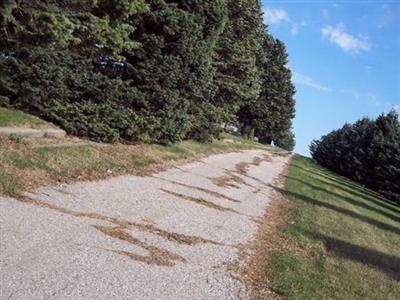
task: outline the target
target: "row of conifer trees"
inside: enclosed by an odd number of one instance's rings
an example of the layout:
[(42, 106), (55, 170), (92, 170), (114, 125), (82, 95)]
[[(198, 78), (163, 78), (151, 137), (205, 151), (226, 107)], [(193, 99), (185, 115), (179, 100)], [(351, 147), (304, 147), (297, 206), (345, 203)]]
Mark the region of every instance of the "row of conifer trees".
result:
[(168, 143), (187, 138), (209, 141), (218, 136), (224, 125), (236, 125), (246, 137), (256, 136), (267, 144), (272, 141), (286, 148), (293, 149), (294, 137), (290, 127), (294, 114), (294, 87), (291, 82), (291, 73), (287, 66), (287, 54), (283, 43), (271, 36), (263, 23), (260, 0), (25, 0), (5, 0), (0, 2), (0, 105), (17, 108), (32, 113), (57, 124), (72, 134), (108, 142), (120, 140)]
[(400, 204), (400, 124), (398, 114), (393, 110), (387, 114), (382, 114), (376, 119), (363, 118), (353, 124), (345, 124), (341, 129), (335, 130), (318, 140), (313, 141), (310, 148), (313, 159), (323, 166), (333, 171), (363, 184), (379, 192), (388, 198), (393, 200)]

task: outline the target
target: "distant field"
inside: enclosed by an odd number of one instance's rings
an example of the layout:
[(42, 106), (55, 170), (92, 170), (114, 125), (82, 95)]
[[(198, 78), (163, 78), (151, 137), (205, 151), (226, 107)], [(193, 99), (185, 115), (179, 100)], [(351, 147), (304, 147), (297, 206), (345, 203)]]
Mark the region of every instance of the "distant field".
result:
[(8, 109), (0, 107), (0, 127), (9, 127), (13, 126), (18, 127), (40, 128), (49, 127), (54, 127), (54, 126), (34, 116), (18, 111)]
[(285, 299), (380, 299), (384, 300), (400, 299), (400, 207), (382, 199), (375, 193), (351, 181), (327, 171), (313, 163), (310, 159), (297, 156), (292, 161), (287, 180), (286, 191), (289, 201), (295, 207), (290, 210), (290, 218), (276, 242), (278, 246), (272, 251), (265, 268), (272, 280), (270, 288)]

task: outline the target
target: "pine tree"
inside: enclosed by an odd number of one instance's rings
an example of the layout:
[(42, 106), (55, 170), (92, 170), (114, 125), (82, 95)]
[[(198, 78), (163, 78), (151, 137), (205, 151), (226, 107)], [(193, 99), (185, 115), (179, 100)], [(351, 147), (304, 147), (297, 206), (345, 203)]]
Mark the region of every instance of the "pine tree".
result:
[(0, 2), (0, 104), (25, 110), (60, 125), (70, 133), (110, 142), (118, 140), (169, 143), (185, 138), (193, 138), (203, 141), (211, 141), (220, 134), (222, 124), (239, 122), (243, 132), (249, 136), (255, 132), (259, 136), (273, 136), (281, 140), (288, 135), (293, 104), (290, 86), (290, 73), (286, 68), (286, 55), (284, 46), (265, 33), (261, 18), (261, 6), (259, 0), (144, 0), (26, 1), (9, 0)]
[[(277, 144), (282, 144), (282, 141), (288, 141), (294, 137), (290, 130), (294, 113), (295, 102), (294, 97), (295, 90), (291, 80), (291, 73), (287, 66), (287, 54), (283, 43), (275, 39), (268, 33), (266, 28), (264, 28), (264, 34), (262, 37), (262, 49), (257, 60), (257, 65), (261, 75), (261, 92), (258, 98), (246, 102), (241, 108), (238, 113), (239, 119), (243, 128), (249, 127), (253, 129), (260, 141), (269, 144), (273, 141)], [(249, 130), (242, 130), (248, 136)]]
[(331, 170), (361, 183), (379, 192), (390, 199), (400, 203), (400, 124), (397, 113), (393, 110), (386, 115), (383, 114), (375, 120), (364, 118), (358, 121), (354, 124), (346, 124), (340, 129), (333, 131), (319, 140), (313, 142), (310, 147), (310, 151), (313, 157), (318, 163)]
[(262, 34), (262, 28), (260, 19), (261, 11), (259, 0), (228, 0), (228, 19), (223, 33), (219, 41), (217, 50), (215, 56), (215, 62), (217, 70), (215, 79), (216, 89), (213, 99), (214, 105), (224, 110), (224, 122), (235, 122), (236, 118), (236, 114), (243, 105), (248, 102), (258, 98), (260, 91), (260, 73), (256, 63), (258, 54), (261, 48), (260, 41)]
[(59, 125), (72, 134), (91, 137), (96, 140), (112, 142), (121, 138), (136, 139), (136, 133), (142, 131), (144, 123), (126, 103), (125, 99), (133, 99), (139, 96), (136, 89), (129, 86), (117, 76), (111, 77), (95, 68), (97, 58), (102, 55), (117, 56), (123, 51), (131, 51), (139, 47), (139, 43), (131, 39), (130, 34), (135, 30), (129, 20), (131, 16), (148, 10), (143, 0), (122, 0), (118, 6), (106, 9), (113, 0), (91, 1), (21, 1), (9, 0), (0, 4), (0, 69), (0, 105), (12, 106), (35, 114)]
[(293, 118), (295, 113), (295, 101), (294, 99), (295, 89), (291, 81), (291, 73), (287, 66), (287, 55), (284, 44), (280, 41), (275, 39), (268, 35), (264, 43), (264, 54), (267, 58), (265, 63), (262, 65), (263, 69), (263, 84), (259, 102), (266, 106), (261, 110), (263, 114), (261, 118), (258, 118), (256, 124), (258, 135), (261, 141), (269, 144), (273, 141), (278, 140), (287, 135), (291, 127)]
[(142, 47), (132, 55), (128, 56), (128, 61), (132, 66), (132, 80), (136, 86), (146, 97), (137, 103), (136, 110), (155, 118), (155, 122), (153, 134), (159, 142), (175, 141), (183, 138), (188, 134), (195, 137), (200, 137), (202, 130), (197, 124), (200, 117), (202, 126), (213, 118), (213, 108), (209, 102), (213, 72), (211, 61), (211, 56), (222, 26), (225, 10), (224, 1), (215, 1), (211, 4), (207, 1), (176, 1), (150, 0), (150, 11), (135, 19), (135, 23), (138, 29), (132, 37), (141, 43)]

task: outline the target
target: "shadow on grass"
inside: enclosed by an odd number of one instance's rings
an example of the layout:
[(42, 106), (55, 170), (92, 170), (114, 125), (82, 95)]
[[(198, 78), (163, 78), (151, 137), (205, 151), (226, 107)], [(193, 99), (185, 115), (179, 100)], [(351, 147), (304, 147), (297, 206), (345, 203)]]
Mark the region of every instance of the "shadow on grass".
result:
[(281, 193), (297, 198), (297, 199), (311, 204), (320, 206), (325, 208), (330, 209), (343, 214), (350, 217), (354, 218), (369, 224), (375, 226), (380, 229), (391, 232), (395, 234), (400, 234), (400, 228), (384, 223), (367, 216), (360, 214), (348, 209), (341, 207), (322, 201), (297, 193), (284, 190), (278, 187), (271, 185), (271, 187)]
[[(307, 186), (314, 190), (322, 192), (333, 196), (339, 198), (337, 199), (343, 200), (356, 206), (370, 210), (392, 220), (400, 223), (400, 216), (397, 216), (373, 206), (366, 203), (362, 201), (363, 199), (368, 200), (362, 197), (358, 197), (362, 200), (358, 201), (349, 197), (344, 196), (334, 192), (327, 190), (329, 189), (321, 188), (320, 186), (311, 184), (311, 183), (289, 176), (284, 176), (288, 179), (296, 181), (302, 184), (303, 185)], [(331, 185), (331, 184), (327, 182), (320, 180), (316, 178), (313, 178), (313, 180), (317, 181), (322, 185)]]
[[(326, 182), (319, 180), (321, 182), (325, 184), (329, 184), (343, 191), (353, 195), (357, 197), (363, 198), (367, 197), (367, 199), (387, 209), (392, 210), (399, 210), (399, 205), (383, 197), (377, 193), (371, 191), (366, 188), (361, 187), (357, 184), (348, 183), (346, 178), (340, 179), (334, 177), (323, 173), (324, 172), (316, 172), (309, 169), (303, 167), (293, 162), (292, 166), (302, 170), (303, 171), (313, 175), (312, 178), (318, 180), (315, 176), (322, 177), (331, 182)], [(335, 176), (340, 176), (339, 174)]]
[(328, 253), (347, 259), (364, 264), (382, 271), (391, 277), (400, 282), (400, 259), (399, 257), (383, 253), (370, 248), (360, 246), (319, 233), (307, 231), (306, 230), (305, 235), (314, 240), (322, 241)]

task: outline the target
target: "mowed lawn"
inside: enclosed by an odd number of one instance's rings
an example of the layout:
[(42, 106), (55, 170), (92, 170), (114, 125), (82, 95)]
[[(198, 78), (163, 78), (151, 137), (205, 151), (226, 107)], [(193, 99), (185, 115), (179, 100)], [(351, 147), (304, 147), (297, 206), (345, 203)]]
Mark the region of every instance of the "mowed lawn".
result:
[(281, 231), (279, 244), (269, 257), (268, 273), (272, 275), (272, 288), (275, 293), (282, 295), (284, 299), (380, 299), (384, 300), (400, 299), (400, 207), (385, 200), (375, 193), (351, 181), (336, 175), (318, 166), (310, 159), (295, 155), (290, 167), (286, 187), (286, 194), (293, 207), (290, 211), (290, 220)]

